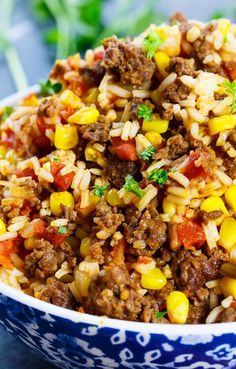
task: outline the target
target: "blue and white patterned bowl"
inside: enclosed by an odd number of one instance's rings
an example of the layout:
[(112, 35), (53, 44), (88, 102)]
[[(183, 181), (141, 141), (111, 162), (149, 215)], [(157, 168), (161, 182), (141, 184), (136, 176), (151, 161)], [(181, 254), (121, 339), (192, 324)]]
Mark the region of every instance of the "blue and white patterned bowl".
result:
[(55, 306), (26, 295), (0, 282), (0, 324), (11, 334), (23, 342), (31, 349), (38, 353), (56, 365), (64, 369), (80, 369), (84, 368), (121, 369), (127, 368), (134, 369), (158, 369), (165, 368), (188, 369), (236, 369), (236, 323), (224, 323), (208, 325), (185, 325), (181, 326), (164, 324), (151, 324), (122, 321), (79, 313)]

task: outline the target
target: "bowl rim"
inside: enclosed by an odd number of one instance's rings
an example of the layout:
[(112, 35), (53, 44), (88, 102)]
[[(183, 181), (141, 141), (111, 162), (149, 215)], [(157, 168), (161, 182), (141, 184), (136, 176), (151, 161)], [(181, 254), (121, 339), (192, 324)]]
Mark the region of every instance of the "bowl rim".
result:
[[(128, 331), (144, 333), (159, 334), (170, 336), (185, 336), (190, 334), (195, 336), (210, 335), (214, 335), (218, 336), (224, 334), (231, 333), (231, 334), (236, 332), (236, 322), (205, 324), (194, 324), (196, 325), (188, 324), (180, 325), (176, 324), (148, 323), (114, 319), (106, 317), (97, 316), (85, 313), (78, 312), (54, 305), (50, 303), (42, 301), (26, 294), (0, 281), (0, 294), (42, 312), (66, 319), (67, 319), (75, 323), (82, 323), (89, 324), (103, 328), (110, 328)], [(22, 91), (13, 94), (0, 101), (0, 107), (11, 105), (16, 105), (19, 101), (30, 93), (38, 93), (40, 89), (39, 85), (37, 84)]]

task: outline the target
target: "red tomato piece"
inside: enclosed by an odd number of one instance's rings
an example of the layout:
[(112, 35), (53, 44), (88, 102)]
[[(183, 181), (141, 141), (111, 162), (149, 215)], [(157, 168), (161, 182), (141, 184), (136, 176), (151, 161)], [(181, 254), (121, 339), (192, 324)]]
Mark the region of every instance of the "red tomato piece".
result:
[(61, 169), (64, 168), (64, 165), (60, 163), (52, 163), (51, 166), (51, 174), (52, 174), (54, 178), (54, 182), (58, 189), (65, 191), (66, 190), (70, 187), (74, 177), (74, 173), (70, 173), (63, 175), (60, 172)]
[(22, 170), (16, 170), (15, 175), (18, 177), (16, 178), (28, 177), (32, 177), (33, 180), (37, 181), (38, 179), (34, 172), (35, 171), (31, 168), (26, 168)]
[(15, 148), (17, 145), (16, 137), (15, 136), (15, 132), (9, 129), (3, 131), (2, 139), (1, 137), (0, 144), (1, 144), (7, 147), (11, 148)]
[(134, 161), (138, 160), (138, 158), (136, 150), (135, 140), (133, 139), (125, 141), (123, 140), (119, 137), (116, 137), (112, 139), (112, 143), (113, 149), (116, 155), (122, 160)]
[(43, 151), (44, 152), (50, 152), (52, 147), (51, 144), (51, 140), (50, 142), (49, 138), (44, 135), (43, 135), (40, 137), (36, 138), (34, 142), (35, 142), (35, 144), (38, 148), (39, 149)]
[(205, 241), (205, 235), (202, 228), (201, 224), (195, 221), (191, 220), (187, 220), (183, 223), (178, 225), (177, 230), (178, 238), (179, 240), (187, 250), (193, 250), (201, 248)]
[(105, 52), (106, 51), (103, 50), (95, 52), (94, 57), (94, 61), (99, 61), (104, 59), (105, 57)]
[(194, 162), (198, 159), (200, 155), (197, 153), (195, 152), (190, 155), (188, 164), (186, 166), (183, 171), (183, 173), (187, 178), (191, 180), (191, 179), (198, 178), (198, 177), (205, 178), (208, 176), (208, 172), (201, 166), (197, 167)]
[(46, 129), (52, 128), (53, 126), (46, 124), (43, 117), (39, 116), (37, 118), (37, 124), (39, 129), (42, 134), (45, 134)]
[(57, 229), (56, 229), (51, 232), (46, 231), (44, 234), (44, 238), (50, 242), (55, 246), (57, 246), (64, 242), (66, 236), (62, 234), (59, 234)]

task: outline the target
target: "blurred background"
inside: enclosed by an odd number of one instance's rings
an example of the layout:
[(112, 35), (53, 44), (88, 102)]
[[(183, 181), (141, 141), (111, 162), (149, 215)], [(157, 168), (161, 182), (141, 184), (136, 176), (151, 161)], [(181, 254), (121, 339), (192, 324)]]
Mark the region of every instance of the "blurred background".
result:
[[(70, 54), (96, 46), (104, 36), (115, 33), (120, 36), (137, 34), (144, 30), (150, 22), (157, 23), (167, 20), (169, 15), (176, 10), (182, 11), (186, 16), (204, 21), (219, 17), (228, 17), (236, 21), (236, 5), (235, 0), (141, 0), (0, 0), (0, 99), (25, 87), (46, 80), (55, 58), (64, 58)], [(0, 369), (52, 369), (56, 367), (44, 362), (26, 349), (23, 345), (11, 337), (0, 327)]]

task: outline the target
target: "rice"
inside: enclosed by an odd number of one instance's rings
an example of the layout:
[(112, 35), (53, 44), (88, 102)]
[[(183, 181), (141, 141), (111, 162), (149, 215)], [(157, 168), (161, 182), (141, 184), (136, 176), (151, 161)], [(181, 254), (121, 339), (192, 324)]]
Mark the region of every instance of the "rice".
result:
[(119, 86), (114, 84), (110, 84), (107, 88), (107, 91), (111, 92), (113, 94), (122, 98), (129, 98), (131, 96), (131, 92)]
[(168, 175), (169, 175), (169, 177), (173, 179), (184, 187), (187, 188), (189, 187), (190, 182), (188, 178), (181, 173), (180, 173), (176, 171), (177, 172), (170, 171)]
[(203, 224), (203, 228), (206, 238), (207, 243), (209, 248), (211, 249), (215, 247), (217, 247), (217, 242), (220, 238), (216, 225), (214, 221), (209, 221), (207, 225)]
[(206, 319), (206, 324), (211, 324), (217, 321), (218, 316), (224, 311), (224, 308), (222, 306), (218, 306), (216, 307), (212, 310), (211, 311), (209, 314)]
[(0, 241), (4, 241), (16, 238), (17, 236), (17, 232), (15, 231), (13, 232), (7, 232), (0, 234)]
[(62, 218), (58, 218), (58, 219), (51, 221), (50, 225), (54, 227), (66, 226), (68, 223), (68, 219)]

